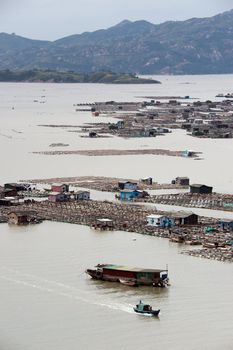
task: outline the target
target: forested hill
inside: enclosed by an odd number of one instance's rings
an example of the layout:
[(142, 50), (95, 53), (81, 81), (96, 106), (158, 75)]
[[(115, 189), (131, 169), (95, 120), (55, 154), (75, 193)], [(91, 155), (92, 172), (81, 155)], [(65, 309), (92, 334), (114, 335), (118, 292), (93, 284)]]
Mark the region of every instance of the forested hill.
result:
[(137, 77), (135, 74), (129, 74), (106, 72), (81, 73), (69, 71), (63, 72), (64, 71), (44, 70), (37, 70), (39, 69), (30, 70), (10, 71), (9, 69), (0, 71), (0, 82), (41, 82), (64, 83), (94, 83), (117, 84), (156, 84), (161, 83), (156, 80)]
[(126, 20), (108, 29), (69, 36), (52, 42), (26, 39), (13, 34), (0, 33), (0, 69), (8, 69), (12, 70), (19, 69), (35, 69), (70, 70), (78, 72), (110, 71), (117, 72), (134, 72), (144, 74), (188, 74), (233, 73), (233, 10), (212, 17), (206, 18), (193, 18), (189, 20), (176, 22), (171, 21), (157, 25), (144, 21), (131, 22)]

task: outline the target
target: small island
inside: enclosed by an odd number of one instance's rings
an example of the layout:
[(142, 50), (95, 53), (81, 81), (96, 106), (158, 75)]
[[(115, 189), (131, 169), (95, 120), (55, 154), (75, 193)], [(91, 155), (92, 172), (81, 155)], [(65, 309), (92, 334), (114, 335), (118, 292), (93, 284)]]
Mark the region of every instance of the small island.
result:
[(80, 73), (72, 71), (66, 71), (46, 70), (34, 69), (32, 70), (16, 70), (18, 71), (4, 70), (0, 71), (0, 82), (39, 82), (62, 83), (92, 83), (115, 84), (159, 84), (160, 82), (156, 80), (145, 78), (139, 78), (136, 74), (130, 73), (124, 73), (102, 72)]

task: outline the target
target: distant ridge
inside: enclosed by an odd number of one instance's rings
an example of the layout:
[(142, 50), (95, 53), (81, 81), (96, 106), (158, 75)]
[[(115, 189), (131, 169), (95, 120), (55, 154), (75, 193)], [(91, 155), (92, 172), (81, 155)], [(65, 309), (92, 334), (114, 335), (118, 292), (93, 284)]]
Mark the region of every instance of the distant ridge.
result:
[(214, 74), (233, 73), (233, 9), (215, 16), (206, 18), (194, 18), (184, 21), (171, 21), (156, 25), (143, 20), (133, 22), (125, 20), (116, 25), (109, 28), (81, 34), (77, 34), (62, 38), (53, 42), (27, 39), (13, 34), (0, 33), (0, 70), (7, 69), (13, 70), (46, 69), (82, 72), (111, 71), (119, 73), (125, 72), (145, 74)]

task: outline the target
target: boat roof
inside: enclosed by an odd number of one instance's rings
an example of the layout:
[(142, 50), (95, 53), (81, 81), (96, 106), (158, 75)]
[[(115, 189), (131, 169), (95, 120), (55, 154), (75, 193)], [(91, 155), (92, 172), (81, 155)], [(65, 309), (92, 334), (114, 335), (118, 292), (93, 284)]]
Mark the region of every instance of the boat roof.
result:
[(150, 273), (157, 272), (155, 273), (159, 272), (168, 271), (165, 269), (157, 269), (145, 268), (131, 267), (123, 265), (107, 264), (100, 264), (95, 267), (100, 267), (106, 269), (116, 270), (125, 271), (142, 272), (152, 272)]

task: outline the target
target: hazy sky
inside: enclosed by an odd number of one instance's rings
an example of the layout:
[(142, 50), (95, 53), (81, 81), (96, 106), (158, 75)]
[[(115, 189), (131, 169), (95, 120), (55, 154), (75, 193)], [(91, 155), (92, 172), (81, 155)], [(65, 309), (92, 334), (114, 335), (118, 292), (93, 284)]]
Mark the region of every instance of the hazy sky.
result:
[(64, 0), (0, 0), (0, 32), (15, 33), (22, 36), (38, 39), (54, 40), (65, 36), (109, 27), (125, 19), (133, 20), (144, 19), (154, 23), (160, 23), (169, 20), (182, 20), (194, 17), (202, 17), (211, 16), (229, 10), (233, 8), (233, 0)]

